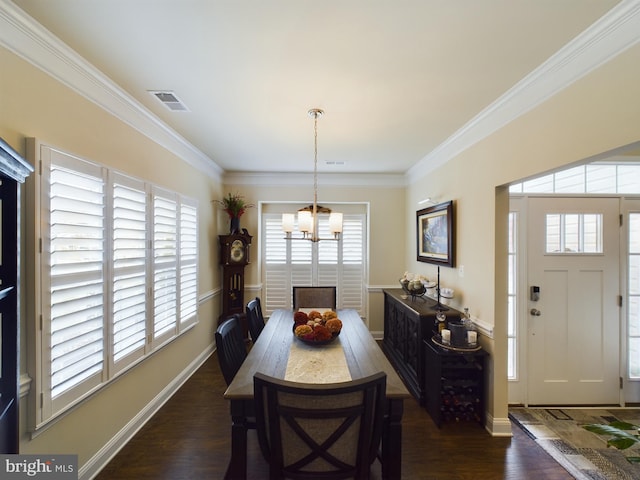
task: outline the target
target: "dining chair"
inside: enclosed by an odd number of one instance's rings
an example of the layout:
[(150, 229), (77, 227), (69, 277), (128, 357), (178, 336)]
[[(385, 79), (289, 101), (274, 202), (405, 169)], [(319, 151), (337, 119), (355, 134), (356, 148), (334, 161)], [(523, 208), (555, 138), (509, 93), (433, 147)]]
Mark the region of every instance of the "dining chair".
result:
[(215, 333), (216, 348), (220, 366), (225, 380), (228, 386), (230, 384), (247, 356), (247, 348), (242, 334), (239, 315), (235, 314), (221, 322)]
[(269, 466), (269, 478), (322, 479), (369, 479), (371, 464), (376, 460), (384, 420), (386, 384), (386, 373), (382, 372), (354, 381), (330, 384), (302, 384), (279, 379), (257, 372), (254, 376), (254, 400), (258, 438), (261, 451)]
[(262, 312), (260, 300), (257, 296), (256, 298), (247, 303), (246, 309), (246, 313), (248, 322), (248, 327), (252, 342), (255, 343), (257, 340), (265, 325), (264, 318)]
[(296, 310), (300, 308), (330, 308), (334, 310), (336, 309), (336, 301), (337, 295), (335, 286), (312, 287), (302, 286), (293, 286), (293, 309)]

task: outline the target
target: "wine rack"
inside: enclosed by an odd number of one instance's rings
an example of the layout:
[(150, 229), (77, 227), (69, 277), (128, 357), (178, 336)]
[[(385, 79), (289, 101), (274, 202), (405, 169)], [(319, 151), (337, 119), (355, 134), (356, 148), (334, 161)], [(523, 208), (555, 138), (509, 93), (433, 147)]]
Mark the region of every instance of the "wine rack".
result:
[(423, 340), (424, 358), (425, 363), (424, 370), (425, 407), (438, 427), (447, 422), (465, 422), (474, 421), (484, 425), (485, 404), (484, 399), (484, 376), (485, 360), (488, 354), (483, 350), (468, 352), (455, 352), (438, 347), (430, 340)]

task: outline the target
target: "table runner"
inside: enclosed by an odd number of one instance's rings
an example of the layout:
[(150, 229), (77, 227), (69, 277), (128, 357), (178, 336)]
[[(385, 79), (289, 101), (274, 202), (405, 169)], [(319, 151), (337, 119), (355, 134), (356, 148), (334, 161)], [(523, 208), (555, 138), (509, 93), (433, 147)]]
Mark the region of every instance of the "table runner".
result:
[(305, 344), (295, 339), (291, 346), (284, 379), (288, 381), (303, 383), (334, 383), (352, 381), (342, 345), (338, 339), (329, 344), (314, 346)]

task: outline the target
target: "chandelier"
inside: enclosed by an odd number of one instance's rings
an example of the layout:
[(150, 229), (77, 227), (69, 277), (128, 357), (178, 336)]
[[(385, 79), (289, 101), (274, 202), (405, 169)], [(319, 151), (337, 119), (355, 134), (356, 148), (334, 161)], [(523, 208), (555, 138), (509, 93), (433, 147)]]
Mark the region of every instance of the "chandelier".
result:
[[(286, 239), (301, 240), (309, 240), (313, 242), (317, 242), (321, 240), (339, 240), (343, 225), (343, 220), (342, 213), (333, 212), (328, 208), (317, 205), (317, 169), (318, 147), (318, 137), (317, 128), (318, 120), (325, 112), (320, 109), (315, 108), (308, 111), (308, 115), (314, 119), (314, 191), (313, 204), (298, 210), (297, 214), (298, 222), (298, 229), (302, 233), (302, 237), (293, 237), (292, 233), (294, 229), (295, 215), (291, 213), (284, 213), (282, 216), (282, 229), (286, 233)], [(319, 238), (318, 225), (318, 214), (329, 214), (329, 229), (333, 237), (323, 238)]]

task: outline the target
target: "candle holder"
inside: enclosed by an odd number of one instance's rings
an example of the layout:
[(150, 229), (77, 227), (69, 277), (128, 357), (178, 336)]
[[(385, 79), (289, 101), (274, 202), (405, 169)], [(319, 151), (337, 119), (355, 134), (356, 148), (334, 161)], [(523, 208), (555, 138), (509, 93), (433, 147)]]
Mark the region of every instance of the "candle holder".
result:
[(435, 310), (440, 312), (449, 310), (449, 308), (443, 305), (441, 302), (440, 275), (440, 266), (438, 266), (437, 269), (437, 284), (436, 288), (437, 294), (437, 303), (435, 307), (433, 307), (434, 309)]

